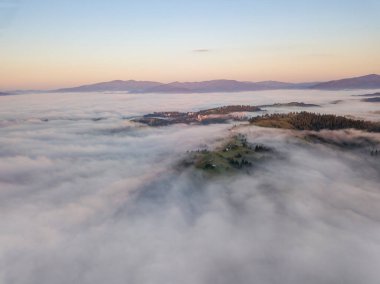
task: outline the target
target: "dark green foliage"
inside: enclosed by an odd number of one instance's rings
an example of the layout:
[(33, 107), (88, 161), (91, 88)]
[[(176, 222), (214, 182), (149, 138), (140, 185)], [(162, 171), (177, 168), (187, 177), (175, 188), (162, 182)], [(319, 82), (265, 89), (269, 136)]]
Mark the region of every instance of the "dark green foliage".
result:
[(315, 104), (311, 104), (300, 102), (291, 102), (289, 103), (277, 103), (269, 105), (262, 105), (259, 107), (305, 107), (303, 108), (312, 107), (320, 107), (320, 105)]
[(216, 108), (199, 111), (197, 114), (204, 115), (219, 114), (220, 115), (227, 114), (235, 112), (256, 112), (261, 110), (260, 108), (256, 106), (244, 105), (232, 105), (228, 106), (218, 107)]
[(221, 147), (212, 151), (204, 150), (193, 151), (188, 153), (188, 157), (182, 161), (180, 165), (186, 167), (193, 167), (208, 174), (220, 174), (231, 173), (242, 170), (249, 171), (253, 166), (257, 166), (262, 162), (274, 155), (273, 150), (263, 145), (249, 143), (244, 135), (238, 134), (230, 139), (228, 142)]
[(294, 129), (301, 130), (311, 130), (318, 131), (324, 129), (335, 130), (352, 128), (354, 129), (363, 130), (371, 132), (380, 132), (380, 124), (373, 122), (361, 120), (356, 120), (340, 116), (325, 114), (320, 114), (305, 112), (301, 112), (299, 113), (277, 114), (260, 116), (250, 119), (250, 123), (260, 126)]

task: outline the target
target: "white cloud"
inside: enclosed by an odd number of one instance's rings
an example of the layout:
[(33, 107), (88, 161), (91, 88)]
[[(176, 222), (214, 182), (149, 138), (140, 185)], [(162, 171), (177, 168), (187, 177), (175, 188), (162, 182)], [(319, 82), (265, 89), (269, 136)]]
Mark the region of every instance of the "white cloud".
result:
[[(141, 113), (164, 110), (190, 110), (231, 103), (258, 104), (291, 101), (317, 102), (323, 104), (325, 112), (349, 113), (360, 116), (366, 115), (365, 109), (345, 93), (322, 95), (296, 93), (283, 98), (276, 91), (251, 94), (222, 95), (208, 94), (189, 96), (158, 95), (149, 97), (132, 95), (95, 94), (90, 97), (34, 95), (39, 104), (27, 105), (19, 98), (6, 98), (8, 104), (0, 104), (2, 122), (13, 120), (0, 127), (0, 283), (111, 283), (377, 283), (380, 275), (377, 267), (380, 260), (380, 193), (378, 189), (380, 166), (377, 160), (360, 151), (342, 151), (322, 145), (308, 145), (285, 131), (252, 127), (238, 130), (246, 133), (249, 140), (274, 147), (281, 155), (281, 159), (272, 160), (258, 168), (252, 174), (206, 180), (191, 170), (180, 172), (174, 169), (175, 163), (189, 150), (193, 150), (203, 144), (216, 145), (229, 133), (227, 125), (195, 126), (180, 125), (161, 128), (138, 127), (121, 118)], [(341, 142), (349, 137), (364, 136), (380, 140), (378, 134), (363, 134), (357, 131), (341, 131), (333, 135), (329, 132), (321, 134)], [(337, 97), (347, 100), (342, 105), (328, 105)], [(93, 121), (100, 113), (108, 119)], [(47, 123), (39, 118), (50, 118)], [(377, 118), (372, 112), (368, 118)], [(17, 105), (19, 112), (12, 111)]]

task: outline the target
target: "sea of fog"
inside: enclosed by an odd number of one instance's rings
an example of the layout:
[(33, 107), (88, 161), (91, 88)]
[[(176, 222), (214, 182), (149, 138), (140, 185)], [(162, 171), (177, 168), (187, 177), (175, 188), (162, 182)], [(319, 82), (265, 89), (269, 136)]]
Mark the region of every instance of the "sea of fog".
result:
[[(133, 117), (156, 111), (193, 111), (226, 105), (246, 104), (255, 105), (294, 102), (314, 103), (321, 106), (306, 109), (315, 112), (348, 115), (356, 118), (380, 121), (380, 104), (364, 102), (354, 95), (372, 93), (377, 90), (335, 91), (279, 90), (258, 92), (215, 94), (137, 94), (115, 93), (31, 94), (0, 97), (0, 283), (35, 284), (97, 283), (160, 284), (246, 283), (295, 284), (313, 283), (378, 284), (380, 276), (380, 158), (348, 151), (341, 151), (323, 144), (314, 145), (300, 142), (292, 131), (254, 127), (231, 129), (232, 124), (198, 125), (178, 125), (156, 128), (139, 125), (130, 121)], [(207, 179), (193, 169), (179, 170), (175, 166), (190, 151), (207, 146), (211, 149), (233, 133), (245, 133), (250, 142), (265, 144), (275, 149), (283, 158), (270, 161), (253, 172)], [(324, 133), (340, 140), (347, 136), (367, 136), (380, 141), (380, 135), (351, 130)], [(289, 108), (271, 108), (269, 113), (305, 110)]]

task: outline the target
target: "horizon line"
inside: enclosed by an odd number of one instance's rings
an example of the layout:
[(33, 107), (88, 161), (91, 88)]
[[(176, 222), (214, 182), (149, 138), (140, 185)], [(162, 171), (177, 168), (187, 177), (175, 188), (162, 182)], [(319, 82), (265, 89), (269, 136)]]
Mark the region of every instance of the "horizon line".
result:
[(295, 82), (285, 81), (273, 79), (264, 80), (256, 81), (232, 79), (221, 78), (219, 79), (195, 80), (191, 81), (191, 80), (178, 81), (180, 80), (172, 81), (167, 81), (167, 82), (143, 79), (139, 80), (133, 79), (125, 79), (127, 80), (120, 79), (108, 80), (96, 81), (85, 83), (81, 83), (58, 87), (50, 88), (41, 88), (36, 89), (32, 88), (28, 88), (8, 89), (9, 90), (4, 89), (0, 89), (0, 91), (5, 92), (30, 91), (54, 91), (69, 88), (73, 88), (86, 86), (105, 83), (118, 82), (149, 82), (156, 83), (164, 85), (169, 85), (175, 83), (196, 83), (218, 81), (230, 81), (252, 83), (275, 82), (281, 83), (294, 84), (316, 84), (320, 83), (337, 81), (341, 80), (358, 78), (362, 77), (371, 76), (380, 76), (380, 74), (374, 73), (371, 73), (363, 75), (351, 75), (348, 77), (340, 77), (336, 79), (318, 80), (299, 81)]

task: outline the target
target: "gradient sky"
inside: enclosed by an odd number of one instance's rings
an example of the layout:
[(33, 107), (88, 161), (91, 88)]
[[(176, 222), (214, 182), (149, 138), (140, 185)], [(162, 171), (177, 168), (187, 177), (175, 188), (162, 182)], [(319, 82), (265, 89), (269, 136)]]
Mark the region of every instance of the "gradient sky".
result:
[(273, 79), (292, 82), (325, 80), (380, 72), (380, 1), (375, 0), (202, 0), (15, 0), (0, 0), (0, 89), (51, 88), (118, 79), (154, 80), (166, 82), (217, 79), (223, 78), (256, 81)]

